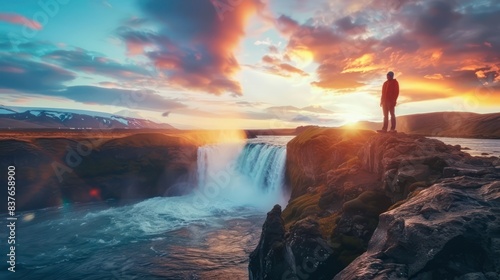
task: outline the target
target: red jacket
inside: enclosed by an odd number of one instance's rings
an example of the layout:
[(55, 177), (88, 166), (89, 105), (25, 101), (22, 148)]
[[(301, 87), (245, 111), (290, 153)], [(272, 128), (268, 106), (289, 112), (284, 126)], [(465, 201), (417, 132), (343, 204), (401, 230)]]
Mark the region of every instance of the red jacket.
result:
[(382, 104), (387, 104), (391, 106), (395, 106), (399, 95), (399, 84), (397, 80), (396, 79), (392, 79), (385, 82), (384, 82), (382, 90), (381, 103)]

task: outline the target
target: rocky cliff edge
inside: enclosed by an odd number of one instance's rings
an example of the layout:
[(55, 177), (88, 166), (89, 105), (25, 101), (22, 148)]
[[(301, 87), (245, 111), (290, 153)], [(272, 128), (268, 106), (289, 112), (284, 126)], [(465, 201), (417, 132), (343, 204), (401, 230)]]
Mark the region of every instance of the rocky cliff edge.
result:
[(309, 128), (290, 141), (287, 147), (287, 179), (291, 194), (290, 200), (283, 212), (280, 206), (275, 206), (264, 224), (260, 242), (250, 256), (249, 271), (250, 279), (500, 279), (500, 166), (500, 159), (493, 157), (473, 157), (461, 151), (461, 147), (448, 145), (438, 140), (403, 134), (379, 134), (369, 131), (320, 128)]

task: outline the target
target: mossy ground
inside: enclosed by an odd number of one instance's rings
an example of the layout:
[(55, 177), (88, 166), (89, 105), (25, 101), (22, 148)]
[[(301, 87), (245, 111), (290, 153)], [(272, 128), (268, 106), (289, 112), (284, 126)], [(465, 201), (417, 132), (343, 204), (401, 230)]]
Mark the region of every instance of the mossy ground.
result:
[(365, 191), (356, 198), (345, 203), (344, 202), (343, 209), (344, 211), (353, 213), (358, 212), (368, 216), (377, 216), (381, 213), (386, 210), (390, 207), (391, 203), (390, 199), (383, 194), (379, 192), (371, 191)]
[(320, 232), (323, 238), (327, 240), (328, 240), (340, 219), (341, 215), (339, 213), (335, 213), (328, 216), (319, 218), (318, 220)]
[(318, 200), (319, 202), (320, 194), (318, 193), (316, 194), (306, 194), (299, 197), (293, 200), (289, 203), (285, 209), (282, 214), (283, 219), (285, 223), (285, 228), (289, 229), (291, 225), (297, 221), (307, 217), (311, 215), (316, 215), (319, 211)]

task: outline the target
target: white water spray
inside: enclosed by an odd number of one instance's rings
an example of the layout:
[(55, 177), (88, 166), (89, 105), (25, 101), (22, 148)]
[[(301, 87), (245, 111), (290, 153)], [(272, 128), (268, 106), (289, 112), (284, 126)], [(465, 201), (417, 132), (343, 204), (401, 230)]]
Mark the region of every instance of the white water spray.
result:
[(287, 200), (284, 190), (284, 177), (285, 169), (286, 147), (264, 143), (249, 143), (245, 144), (222, 144), (205, 146), (198, 149), (198, 162), (197, 169), (198, 187), (196, 194), (200, 204), (218, 203), (223, 200), (228, 200), (241, 206), (251, 205), (264, 209), (270, 209), (274, 204), (278, 203), (284, 206)]

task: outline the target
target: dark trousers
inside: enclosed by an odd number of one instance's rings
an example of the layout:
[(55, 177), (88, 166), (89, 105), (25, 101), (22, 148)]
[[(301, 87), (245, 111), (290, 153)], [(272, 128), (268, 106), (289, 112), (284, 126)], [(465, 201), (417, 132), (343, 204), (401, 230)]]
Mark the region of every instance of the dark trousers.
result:
[(382, 130), (387, 130), (388, 126), (388, 116), (390, 112), (391, 120), (391, 130), (395, 130), (396, 126), (395, 107), (388, 104), (383, 104), (382, 108), (383, 110), (384, 117), (383, 126)]

